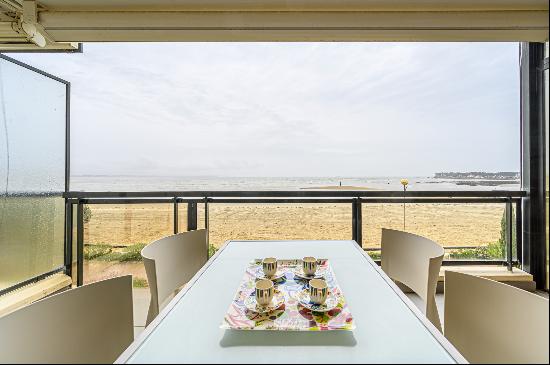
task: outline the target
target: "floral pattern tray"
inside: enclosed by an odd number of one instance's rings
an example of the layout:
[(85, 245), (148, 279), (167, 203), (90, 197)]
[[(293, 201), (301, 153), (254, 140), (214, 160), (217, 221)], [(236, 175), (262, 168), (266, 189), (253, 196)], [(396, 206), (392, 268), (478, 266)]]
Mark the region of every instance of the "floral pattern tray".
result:
[(278, 260), (278, 266), (284, 269), (286, 275), (280, 280), (275, 282), (276, 288), (285, 295), (285, 304), (278, 309), (270, 313), (260, 314), (247, 309), (244, 302), (254, 291), (257, 274), (261, 269), (261, 260), (255, 260), (249, 263), (236, 295), (229, 308), (220, 327), (224, 329), (247, 330), (310, 331), (353, 330), (355, 326), (351, 313), (344, 296), (337, 282), (329, 260), (322, 259), (317, 261), (321, 270), (326, 270), (325, 279), (332, 293), (339, 298), (337, 307), (325, 313), (312, 312), (301, 305), (297, 299), (298, 294), (307, 287), (308, 283), (294, 276), (293, 269), (302, 265), (302, 260)]

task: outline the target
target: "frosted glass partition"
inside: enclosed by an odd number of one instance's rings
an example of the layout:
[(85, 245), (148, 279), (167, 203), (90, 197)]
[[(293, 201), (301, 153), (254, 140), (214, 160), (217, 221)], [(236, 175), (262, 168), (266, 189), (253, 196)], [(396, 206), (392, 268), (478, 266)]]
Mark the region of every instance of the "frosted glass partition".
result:
[(67, 105), (66, 100), (68, 89), (65, 83), (14, 63), (7, 59), (0, 57), (0, 290), (61, 267), (64, 263), (64, 201), (61, 195), (65, 189), (65, 142)]

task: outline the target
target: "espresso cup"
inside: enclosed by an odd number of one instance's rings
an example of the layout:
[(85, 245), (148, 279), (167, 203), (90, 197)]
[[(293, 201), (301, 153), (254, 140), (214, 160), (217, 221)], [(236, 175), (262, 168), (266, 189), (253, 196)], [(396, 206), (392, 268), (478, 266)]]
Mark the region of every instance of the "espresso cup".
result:
[(303, 260), (303, 271), (306, 276), (314, 276), (317, 270), (317, 262), (316, 258), (312, 257), (304, 257)]
[(264, 274), (267, 278), (272, 278), (270, 277), (276, 276), (275, 275), (277, 271), (277, 259), (272, 257), (268, 258), (265, 258), (262, 262), (262, 266)]
[(268, 306), (271, 302), (273, 298), (274, 292), (274, 285), (271, 280), (263, 279), (265, 280), (260, 280), (256, 282), (255, 293), (257, 303), (262, 306)]
[(313, 279), (309, 281), (310, 297), (311, 302), (315, 304), (320, 305), (324, 304), (327, 299), (328, 295), (328, 288), (327, 284), (324, 280), (318, 279)]

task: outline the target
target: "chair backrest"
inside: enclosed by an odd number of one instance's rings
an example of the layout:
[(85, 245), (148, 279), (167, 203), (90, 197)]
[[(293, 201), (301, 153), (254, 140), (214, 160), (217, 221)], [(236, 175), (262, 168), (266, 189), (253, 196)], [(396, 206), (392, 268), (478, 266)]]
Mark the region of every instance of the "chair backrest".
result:
[(408, 287), (421, 297), (426, 304), (426, 317), (441, 331), (441, 326), (435, 300), (435, 294), (441, 266), (444, 254), (444, 250), (439, 244), (424, 237), (409, 233), (396, 230), (386, 229), (382, 229), (381, 252), (381, 266), (383, 271), (392, 279), (402, 283)]
[(445, 280), (444, 333), (447, 338), (468, 361), (474, 363), (549, 363), (549, 301), (535, 294), (499, 282), (462, 273), (445, 271)]
[(200, 268), (204, 265), (207, 260), (208, 251), (206, 245), (206, 230), (198, 230), (177, 234), (162, 238), (146, 246), (141, 252), (143, 258), (150, 289), (151, 293), (151, 302), (147, 321), (147, 325), (159, 312), (160, 305), (178, 289), (190, 280)]
[(63, 292), (44, 299), (14, 312), (0, 319), (0, 363), (113, 363), (118, 357), (133, 341), (133, 319), (132, 276), (124, 276), (98, 282)]

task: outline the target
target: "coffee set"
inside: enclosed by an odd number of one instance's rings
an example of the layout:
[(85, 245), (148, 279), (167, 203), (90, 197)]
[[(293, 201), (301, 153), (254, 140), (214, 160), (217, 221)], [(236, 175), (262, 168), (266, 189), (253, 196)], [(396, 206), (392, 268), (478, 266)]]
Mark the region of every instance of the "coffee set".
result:
[[(295, 280), (299, 280), (305, 282), (305, 288), (294, 295), (294, 299), (298, 301), (301, 306), (314, 312), (327, 312), (337, 307), (339, 298), (332, 293), (327, 283), (324, 279), (325, 274), (325, 270), (320, 269), (316, 258), (312, 257), (304, 257), (302, 260), (302, 265), (291, 268), (290, 272), (294, 274)], [(249, 310), (258, 313), (268, 313), (276, 310), (282, 307), (285, 303), (285, 295), (277, 289), (276, 283), (282, 279), (286, 278), (286, 272), (278, 266), (278, 262), (276, 258), (270, 257), (262, 260), (262, 269), (257, 272), (254, 291), (244, 301), (245, 307)]]

